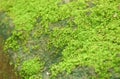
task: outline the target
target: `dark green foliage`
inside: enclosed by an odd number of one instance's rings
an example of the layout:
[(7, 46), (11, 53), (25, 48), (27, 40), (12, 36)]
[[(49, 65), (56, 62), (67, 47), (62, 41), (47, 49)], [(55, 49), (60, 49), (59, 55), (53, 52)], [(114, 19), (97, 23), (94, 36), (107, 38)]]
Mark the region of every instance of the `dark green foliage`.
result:
[(11, 34), (12, 29), (13, 31), (14, 26), (11, 19), (7, 16), (8, 15), (4, 13), (6, 12), (0, 12), (0, 27), (1, 25), (0, 30), (0, 37), (4, 36), (3, 40), (4, 38), (4, 40), (8, 38)]

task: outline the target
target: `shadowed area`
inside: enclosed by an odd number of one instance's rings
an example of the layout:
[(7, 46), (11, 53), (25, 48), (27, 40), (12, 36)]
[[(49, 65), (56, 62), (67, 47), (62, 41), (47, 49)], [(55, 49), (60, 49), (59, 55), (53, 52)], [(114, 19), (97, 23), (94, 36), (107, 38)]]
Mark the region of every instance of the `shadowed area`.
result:
[(0, 13), (0, 79), (20, 79), (16, 74), (13, 66), (8, 63), (10, 63), (10, 59), (8, 55), (3, 52), (3, 43), (5, 39), (9, 36), (11, 28), (10, 30), (9, 25), (10, 24), (6, 24), (9, 23), (10, 21), (8, 23), (9, 18), (8, 19), (4, 13)]
[[(21, 79), (17, 77), (15, 73), (14, 67), (9, 64), (9, 60), (10, 60), (8, 55), (7, 55), (3, 53), (1, 44), (0, 45), (0, 79)], [(0, 42), (1, 43), (1, 40)]]

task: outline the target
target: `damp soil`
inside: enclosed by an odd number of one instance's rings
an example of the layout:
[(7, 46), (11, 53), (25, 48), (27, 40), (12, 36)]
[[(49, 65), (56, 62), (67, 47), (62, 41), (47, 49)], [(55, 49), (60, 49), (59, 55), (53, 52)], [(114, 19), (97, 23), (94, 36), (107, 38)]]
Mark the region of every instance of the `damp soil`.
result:
[[(17, 77), (17, 72), (15, 70), (13, 65), (10, 65), (10, 59), (9, 55), (6, 54), (3, 50), (4, 34), (3, 36), (0, 32), (0, 79), (21, 79), (18, 75)], [(0, 30), (1, 30), (1, 29), (0, 28)]]
[(14, 71), (14, 66), (10, 65), (9, 62), (10, 64), (10, 60), (9, 56), (4, 53), (3, 52), (2, 46), (0, 46), (0, 79), (20, 79), (19, 75), (18, 77), (17, 75), (15, 69)]

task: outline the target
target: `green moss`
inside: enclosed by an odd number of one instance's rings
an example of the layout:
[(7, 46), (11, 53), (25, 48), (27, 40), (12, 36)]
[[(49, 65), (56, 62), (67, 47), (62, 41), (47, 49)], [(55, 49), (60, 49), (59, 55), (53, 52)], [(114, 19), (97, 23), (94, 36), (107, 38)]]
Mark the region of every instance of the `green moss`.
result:
[(35, 58), (33, 59), (27, 60), (23, 62), (22, 67), (20, 72), (22, 77), (26, 79), (32, 78), (32, 76), (37, 74), (37, 73), (42, 71), (43, 63), (39, 62), (39, 60)]
[[(78, 0), (63, 4), (64, 1), (60, 0), (28, 0), (30, 1), (24, 0), (19, 0), (9, 4), (5, 1), (4, 0), (1, 4), (3, 5), (0, 9), (1, 10), (7, 11), (6, 13), (12, 18), (15, 25), (15, 28), (12, 36), (6, 41), (5, 46), (6, 50), (17, 50), (16, 54), (17, 53), (21, 53), (28, 56), (32, 56), (37, 55), (42, 58), (42, 62), (46, 63), (45, 67), (47, 67), (49, 72), (50, 71), (52, 75), (49, 75), (53, 78), (64, 72), (67, 72), (67, 74), (71, 74), (73, 69), (75, 69), (77, 65), (78, 66), (87, 67), (91, 67), (95, 69), (94, 72), (98, 74), (97, 75), (98, 79), (109, 79), (115, 77), (114, 74), (119, 73), (120, 75), (120, 71), (118, 71), (120, 58), (119, 59), (120, 43), (120, 25), (119, 21), (120, 17), (120, 11), (119, 13), (120, 8), (119, 1), (103, 0), (92, 0), (94, 1), (88, 0)], [(29, 60), (29, 61), (25, 61), (22, 68), (23, 73), (25, 73), (24, 77), (32, 76), (34, 74), (38, 73), (39, 68), (40, 64), (35, 60)], [(33, 69), (29, 70), (29, 65), (33, 65)], [(55, 62), (54, 61), (58, 59), (60, 57), (59, 61)], [(25, 57), (21, 55), (21, 59), (22, 61), (22, 57), (24, 58)], [(34, 53), (34, 51), (38, 51), (38, 53)], [(35, 64), (34, 66), (33, 64), (34, 62)], [(93, 77), (94, 79), (97, 77)], [(51, 66), (46, 66), (49, 65)], [(27, 56), (26, 59), (27, 60)]]

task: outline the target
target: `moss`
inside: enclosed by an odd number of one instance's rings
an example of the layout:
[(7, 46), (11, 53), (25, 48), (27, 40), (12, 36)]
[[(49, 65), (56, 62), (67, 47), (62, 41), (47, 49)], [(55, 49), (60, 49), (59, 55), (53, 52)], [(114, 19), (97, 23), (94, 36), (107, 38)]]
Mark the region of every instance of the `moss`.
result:
[(39, 60), (35, 58), (33, 59), (27, 60), (23, 62), (22, 67), (20, 72), (22, 77), (25, 79), (28, 79), (33, 77), (33, 75), (35, 75), (39, 72), (41, 72), (43, 67), (43, 63), (39, 62)]
[[(9, 6), (6, 1), (2, 2), (3, 7), (0, 7), (0, 10), (5, 10), (8, 15), (12, 18), (15, 25), (15, 28), (11, 37), (9, 37), (5, 44), (5, 47), (7, 51), (12, 51), (12, 55), (15, 56), (15, 59), (20, 58), (20, 62), (15, 62), (18, 64), (24, 63), (23, 66), (27, 66), (26, 67), (22, 69), (26, 74), (23, 76), (30, 76), (40, 71), (33, 71), (38, 69), (26, 70), (30, 68), (28, 65), (32, 65), (33, 62), (35, 62), (37, 68), (38, 62), (34, 60), (26, 61), (34, 56), (37, 56), (41, 58), (41, 61), (45, 63), (43, 74), (46, 70), (51, 72), (50, 78), (54, 78), (65, 71), (67, 74), (71, 74), (73, 69), (75, 69), (77, 65), (78, 66), (86, 67), (90, 68), (90, 67), (94, 68), (94, 72), (97, 73), (97, 78), (94, 74), (93, 78), (103, 79), (107, 78), (105, 79), (113, 78), (116, 73), (120, 73), (117, 69), (119, 69), (119, 62), (120, 60), (118, 54), (119, 56), (120, 46), (120, 25), (119, 21), (120, 17), (119, 6), (119, 1), (103, 0), (99, 0), (95, 1), (87, 0), (83, 1), (83, 0), (70, 1), (70, 2), (66, 4), (61, 0), (49, 0), (51, 1), (45, 0), (30, 0), (28, 1), (25, 0), (21, 0), (17, 1), (13, 2), (15, 3), (11, 3), (11, 7), (7, 8)], [(19, 67), (21, 65), (18, 65), (18, 69)], [(114, 71), (109, 71), (112, 69)], [(7, 4), (7, 6), (3, 5)]]

